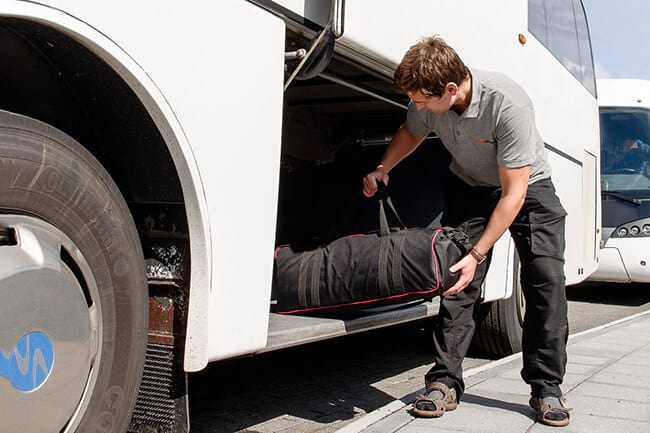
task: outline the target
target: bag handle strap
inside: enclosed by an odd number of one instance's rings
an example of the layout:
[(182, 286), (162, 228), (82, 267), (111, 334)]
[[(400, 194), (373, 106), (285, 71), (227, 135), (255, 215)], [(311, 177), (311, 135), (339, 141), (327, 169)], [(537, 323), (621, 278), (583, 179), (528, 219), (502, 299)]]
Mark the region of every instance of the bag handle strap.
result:
[(377, 183), (378, 188), (379, 206), (380, 234), (380, 236), (387, 236), (390, 232), (390, 228), (389, 226), (385, 208), (388, 206), (398, 221), (402, 229), (406, 229), (406, 226), (401, 219), (395, 208), (389, 195), (388, 196), (387, 187), (383, 182), (379, 181)]

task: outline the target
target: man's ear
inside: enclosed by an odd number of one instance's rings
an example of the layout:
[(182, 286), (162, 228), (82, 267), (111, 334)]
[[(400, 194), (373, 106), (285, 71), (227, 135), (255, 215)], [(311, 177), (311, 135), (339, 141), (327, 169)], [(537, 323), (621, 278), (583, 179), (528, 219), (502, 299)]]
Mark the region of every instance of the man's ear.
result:
[(446, 84), (445, 89), (447, 91), (453, 96), (455, 96), (458, 92), (458, 88), (457, 84), (453, 82), (450, 82)]

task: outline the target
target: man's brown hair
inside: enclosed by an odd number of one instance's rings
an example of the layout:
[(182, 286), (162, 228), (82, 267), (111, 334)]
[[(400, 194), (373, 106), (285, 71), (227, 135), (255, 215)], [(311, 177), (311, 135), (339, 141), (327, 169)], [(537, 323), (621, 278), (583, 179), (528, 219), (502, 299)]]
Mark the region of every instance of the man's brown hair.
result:
[(443, 39), (438, 36), (433, 36), (422, 39), (409, 48), (396, 70), (394, 76), (394, 89), (405, 94), (419, 91), (426, 96), (442, 96), (448, 83), (453, 82), (458, 85), (467, 78), (469, 71), (454, 49), (447, 45)]

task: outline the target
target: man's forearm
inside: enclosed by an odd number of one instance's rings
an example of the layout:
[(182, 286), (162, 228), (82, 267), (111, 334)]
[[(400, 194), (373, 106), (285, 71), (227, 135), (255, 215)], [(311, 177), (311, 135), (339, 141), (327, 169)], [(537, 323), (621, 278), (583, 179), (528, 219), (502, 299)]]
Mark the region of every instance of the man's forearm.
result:
[(382, 170), (387, 173), (399, 163), (403, 159), (416, 149), (423, 139), (422, 137), (417, 137), (412, 134), (402, 125), (397, 131), (386, 149), (379, 165)]
[(510, 226), (523, 206), (528, 188), (528, 180), (530, 176), (530, 165), (517, 168), (509, 168), (499, 167), (499, 178), (502, 189), (502, 194), (489, 220), (486, 228), (479, 240), (475, 245), (476, 250), (483, 255), (487, 254), (496, 242)]

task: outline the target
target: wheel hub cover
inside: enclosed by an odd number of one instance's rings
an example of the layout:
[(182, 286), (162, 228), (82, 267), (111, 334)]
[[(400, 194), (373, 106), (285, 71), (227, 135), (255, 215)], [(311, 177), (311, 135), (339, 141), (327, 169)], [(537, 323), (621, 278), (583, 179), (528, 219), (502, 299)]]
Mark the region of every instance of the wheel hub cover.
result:
[(0, 215), (0, 224), (15, 230), (18, 241), (15, 245), (0, 245), (0, 401), (0, 417), (3, 431), (28, 432), (62, 431), (79, 405), (89, 382), (90, 374), (98, 343), (96, 320), (78, 277), (62, 259), (62, 248), (71, 242), (54, 228), (38, 220), (27, 217), (16, 217), (11, 221)]

